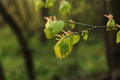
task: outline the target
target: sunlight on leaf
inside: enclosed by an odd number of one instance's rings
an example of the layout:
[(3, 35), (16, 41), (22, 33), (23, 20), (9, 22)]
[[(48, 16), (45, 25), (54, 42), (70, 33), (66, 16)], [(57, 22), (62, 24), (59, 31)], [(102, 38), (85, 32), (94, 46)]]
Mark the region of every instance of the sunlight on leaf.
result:
[(73, 35), (72, 37), (73, 41), (73, 45), (77, 43), (80, 39), (80, 35), (78, 33), (77, 35)]
[(55, 53), (57, 57), (57, 58), (62, 59), (69, 55), (73, 47), (73, 45), (77, 43), (80, 39), (80, 38), (79, 34), (75, 35), (67, 35), (61, 38), (58, 42), (54, 47)]

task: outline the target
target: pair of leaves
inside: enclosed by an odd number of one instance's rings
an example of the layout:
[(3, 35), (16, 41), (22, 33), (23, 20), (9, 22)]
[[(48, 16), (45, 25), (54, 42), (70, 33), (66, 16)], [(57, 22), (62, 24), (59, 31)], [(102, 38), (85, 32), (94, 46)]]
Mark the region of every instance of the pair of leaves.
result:
[(44, 31), (46, 36), (48, 39), (52, 38), (58, 33), (62, 30), (63, 30), (64, 26), (64, 22), (61, 20), (57, 21), (47, 21), (47, 23), (46, 23)]
[[(106, 30), (109, 31), (113, 30), (117, 30), (116, 24), (114, 20), (115, 19), (109, 19), (107, 23), (107, 27)], [(116, 39), (116, 43), (120, 43), (120, 31), (118, 31), (117, 34)], [(111, 27), (113, 28), (110, 28)]]
[[(116, 24), (114, 20), (115, 19), (110, 19), (109, 21), (108, 19), (107, 26), (106, 30), (109, 31), (113, 30), (117, 30)], [(110, 28), (111, 27), (113, 28)]]
[[(115, 19), (114, 21), (113, 16), (112, 14), (106, 15), (107, 14), (103, 15), (109, 19), (107, 23), (107, 26), (106, 31), (117, 30), (117, 26), (119, 29), (119, 25), (115, 23)], [(120, 31), (118, 31), (116, 37), (116, 43), (120, 43)]]
[(73, 47), (73, 45), (77, 43), (80, 39), (80, 38), (79, 34), (73, 35), (70, 34), (66, 35), (60, 39), (56, 45), (54, 46), (54, 50), (57, 58), (62, 59), (69, 55)]
[(62, 14), (66, 14), (70, 12), (71, 8), (72, 8), (70, 3), (68, 1), (64, 0), (62, 0), (60, 6), (60, 8), (59, 9)]

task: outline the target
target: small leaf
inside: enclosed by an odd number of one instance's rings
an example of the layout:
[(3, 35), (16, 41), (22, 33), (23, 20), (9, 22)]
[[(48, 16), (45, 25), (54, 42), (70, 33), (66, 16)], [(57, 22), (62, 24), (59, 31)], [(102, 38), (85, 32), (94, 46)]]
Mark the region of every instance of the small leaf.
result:
[(46, 21), (44, 32), (47, 38), (49, 39), (53, 37), (62, 30), (63, 30), (64, 26), (64, 22), (62, 20), (56, 21), (52, 21), (52, 19), (51, 18), (47, 18), (47, 23)]
[[(117, 30), (116, 24), (113, 18), (112, 20), (108, 20), (107, 25), (106, 31)], [(109, 28), (111, 27), (116, 27), (114, 28)]]
[(66, 14), (70, 12), (71, 8), (71, 4), (67, 1), (63, 0), (65, 1), (62, 1), (59, 9), (62, 14)]
[(75, 24), (73, 23), (69, 23), (69, 27), (70, 25), (71, 29), (74, 29), (75, 28)]
[(118, 31), (117, 34), (116, 39), (116, 43), (120, 43), (120, 31)]
[(88, 39), (88, 31), (86, 30), (87, 31), (83, 31), (81, 35), (82, 35), (83, 39), (86, 40)]

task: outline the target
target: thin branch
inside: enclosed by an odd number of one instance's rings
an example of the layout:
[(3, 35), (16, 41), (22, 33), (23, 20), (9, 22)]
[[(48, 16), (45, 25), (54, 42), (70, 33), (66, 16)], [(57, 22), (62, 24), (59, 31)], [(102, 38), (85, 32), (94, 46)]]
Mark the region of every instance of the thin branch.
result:
[(94, 25), (85, 24), (80, 22), (76, 22), (72, 20), (68, 21), (71, 23), (72, 23), (84, 26), (89, 27), (94, 27)]
[(69, 36), (82, 33), (84, 31), (89, 31), (100, 28), (106, 29), (107, 28), (115, 28), (120, 29), (120, 26), (119, 28), (116, 24), (117, 27), (112, 27), (102, 26), (98, 26), (86, 24), (80, 22), (76, 22), (71, 20), (68, 22), (76, 24), (87, 27), (91, 27), (83, 30), (77, 31), (79, 32), (75, 32), (72, 34), (65, 37), (69, 37)]
[[(78, 34), (78, 33), (80, 34), (80, 33), (82, 33), (83, 31), (90, 31), (97, 28), (96, 27), (88, 28), (88, 29), (82, 30), (75, 33), (75, 34)], [(73, 34), (74, 34), (74, 33)]]
[[(71, 20), (68, 22), (76, 24), (87, 27), (98, 28), (107, 28), (105, 27), (110, 28), (116, 28), (116, 27), (114, 27), (110, 26), (112, 27), (102, 26), (91, 25), (79, 22), (76, 22)], [(117, 27), (117, 29), (118, 28), (120, 27)], [(117, 25), (116, 24), (116, 26), (117, 26)]]

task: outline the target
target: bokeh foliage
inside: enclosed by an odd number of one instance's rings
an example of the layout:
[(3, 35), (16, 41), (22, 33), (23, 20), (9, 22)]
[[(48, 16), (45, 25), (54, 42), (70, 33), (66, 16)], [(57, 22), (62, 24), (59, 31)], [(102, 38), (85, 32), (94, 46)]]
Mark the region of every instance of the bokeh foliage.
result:
[[(105, 49), (104, 44), (99, 32), (97, 33), (99, 34), (95, 34), (96, 31), (91, 32), (89, 33), (91, 37), (89, 38), (87, 42), (83, 40), (82, 40), (75, 46), (73, 50), (70, 54), (66, 59), (60, 60), (56, 59), (55, 55), (54, 54), (53, 45), (57, 42), (55, 39), (47, 40), (47, 42), (43, 44), (40, 40), (40, 33), (41, 35), (40, 29), (45, 26), (44, 25), (43, 17), (41, 17), (41, 10), (40, 8), (37, 12), (35, 9), (33, 0), (2, 0), (4, 4), (9, 12), (15, 19), (21, 27), (21, 28), (25, 34), (24, 34), (28, 40), (31, 51), (34, 55), (35, 74), (38, 80), (52, 80), (56, 78), (60, 78), (63, 80), (71, 80), (69, 79), (76, 80), (82, 79), (89, 80), (93, 80), (100, 75), (107, 73), (107, 69), (105, 57)], [(14, 34), (10, 29), (8, 25), (4, 22), (2, 18), (0, 16), (0, 55), (1, 59), (5, 72), (5, 73), (7, 80), (27, 80), (27, 76), (22, 53), (15, 35)], [(93, 1), (85, 0), (67, 0), (71, 3), (72, 7), (71, 12), (65, 16), (60, 13), (58, 8), (60, 3), (57, 3), (53, 6), (49, 8), (49, 15), (56, 16), (60, 19), (68, 20), (70, 18), (76, 21), (81, 22), (92, 24), (96, 24), (101, 25), (102, 21), (102, 9), (103, 9), (102, 5), (102, 1), (98, 0), (91, 0)], [(80, 30), (83, 28), (78, 27), (73, 30)], [(100, 4), (95, 4), (98, 3)]]

